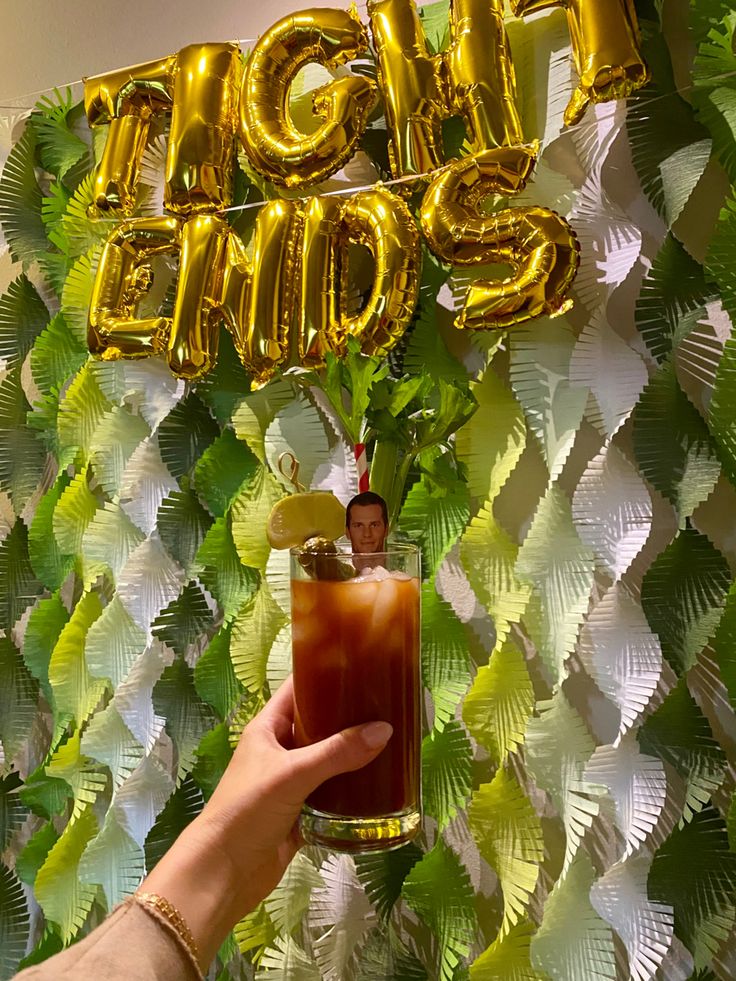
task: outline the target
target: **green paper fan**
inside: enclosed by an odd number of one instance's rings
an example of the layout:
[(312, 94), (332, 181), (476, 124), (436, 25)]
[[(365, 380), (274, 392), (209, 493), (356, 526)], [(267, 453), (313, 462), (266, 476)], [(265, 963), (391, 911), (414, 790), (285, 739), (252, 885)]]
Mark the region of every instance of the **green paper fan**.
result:
[(499, 766), (504, 764), (509, 753), (515, 751), (523, 743), (525, 730), (534, 708), (534, 690), (523, 654), (513, 642), (507, 641), (492, 653), (489, 664), (481, 667), (463, 704), (463, 719), (473, 737), (491, 753), (492, 760)]
[(544, 854), (544, 844), (541, 823), (514, 776), (499, 767), (491, 783), (482, 785), (473, 795), (469, 810), (470, 827), (481, 854), (497, 874), (503, 895), (504, 909), (501, 936), (521, 922), (527, 911), (531, 896), (536, 887)]
[(0, 383), (0, 487), (10, 495), (15, 512), (20, 513), (42, 480), (46, 459), (46, 454), (43, 446), (34, 433), (27, 425), (27, 417), (30, 407), (21, 384), (21, 366), (17, 364)]
[(712, 3), (708, 0), (704, 0), (696, 6), (691, 5), (690, 18), (699, 33), (697, 53), (692, 67), (693, 85), (690, 96), (695, 107), (697, 116), (712, 135), (714, 152), (728, 173), (732, 183), (736, 180), (736, 92), (733, 85), (733, 76), (736, 69), (736, 59), (732, 45), (734, 30), (733, 9), (731, 3)]
[(272, 945), (277, 935), (276, 929), (265, 909), (265, 904), (261, 903), (236, 924), (233, 931), (233, 936), (240, 952), (248, 957), (253, 964), (258, 965), (266, 949)]
[(722, 616), (712, 642), (712, 647), (722, 680), (726, 687), (732, 707), (736, 710), (736, 582), (731, 587), (726, 598)]
[(226, 723), (220, 723), (204, 734), (195, 752), (196, 761), (191, 774), (194, 781), (204, 794), (205, 799), (209, 799), (214, 792), (232, 758), (234, 751), (230, 744), (228, 727)]
[(86, 805), (75, 819), (68, 824), (49, 853), (35, 880), (35, 896), (48, 921), (57, 925), (65, 944), (75, 937), (82, 927), (91, 909), (97, 890), (95, 886), (80, 883), (78, 876), (79, 861), (87, 845), (97, 832), (97, 823), (90, 805)]
[(14, 835), (24, 823), (28, 815), (28, 810), (22, 802), (18, 794), (18, 790), (22, 783), (20, 774), (16, 769), (0, 779), (0, 850), (4, 852)]
[(101, 250), (100, 244), (93, 246), (75, 260), (64, 280), (61, 298), (61, 311), (68, 326), (77, 340), (86, 346), (88, 316), (91, 304), (94, 283)]
[(14, 975), (25, 952), (30, 930), (30, 917), (25, 895), (21, 882), (8, 867), (0, 862), (0, 976), (9, 978)]
[(413, 486), (407, 495), (399, 517), (399, 529), (421, 547), (424, 578), (432, 578), (446, 555), (466, 525), (470, 515), (468, 488), (460, 482), (449, 488), (444, 494), (433, 493), (426, 479), (422, 479)]
[(92, 675), (99, 678), (108, 679), (115, 688), (127, 677), (138, 656), (146, 647), (146, 632), (136, 624), (116, 594), (103, 610), (101, 615), (91, 626), (86, 638), (85, 653), (87, 666)]
[(703, 267), (693, 259), (674, 235), (669, 233), (643, 281), (637, 301), (635, 317), (637, 326), (647, 346), (658, 362), (662, 363), (683, 338), (684, 333), (692, 323), (687, 315), (701, 311), (713, 291), (706, 284)]
[(120, 824), (115, 810), (111, 808), (107, 813), (104, 824), (98, 835), (87, 844), (78, 866), (78, 874), (81, 883), (100, 885), (106, 898), (107, 907), (110, 912), (128, 896), (133, 894), (141, 883), (145, 873), (145, 863), (143, 850)]
[(84, 733), (81, 743), (81, 750), (88, 757), (107, 767), (111, 773), (113, 788), (117, 791), (131, 776), (133, 772), (142, 762), (144, 755), (143, 747), (132, 734), (124, 722), (116, 708), (114, 702), (110, 702), (105, 708), (94, 715)]
[(452, 981), (461, 962), (468, 954), (477, 931), (477, 926), (472, 887), (466, 870), (456, 855), (440, 838), (434, 848), (415, 864), (405, 880), (402, 895), (408, 905), (426, 924), (437, 938), (438, 946), (436, 968), (439, 981)]
[(29, 556), (34, 572), (46, 588), (52, 591), (59, 589), (73, 569), (75, 561), (74, 550), (65, 553), (60, 548), (53, 531), (53, 519), (56, 506), (72, 480), (66, 472), (62, 472), (53, 485), (43, 496), (37, 505), (33, 521), (29, 530)]
[(203, 795), (190, 776), (186, 776), (170, 797), (147, 836), (145, 843), (145, 856), (146, 870), (150, 872), (169, 849), (181, 832), (198, 816), (204, 805)]
[(95, 477), (104, 491), (112, 498), (119, 493), (126, 465), (139, 444), (150, 435), (150, 429), (143, 417), (132, 413), (120, 406), (114, 406), (100, 421), (90, 445), (90, 457)]
[(0, 736), (6, 765), (14, 763), (30, 737), (37, 709), (38, 695), (38, 683), (29, 672), (20, 653), (8, 636), (0, 637)]
[(176, 748), (177, 784), (179, 786), (196, 762), (195, 752), (203, 735), (213, 724), (212, 710), (199, 697), (194, 686), (192, 670), (182, 657), (177, 657), (172, 665), (166, 668), (154, 688), (152, 698), (155, 711), (166, 720), (166, 728)]
[(243, 564), (260, 571), (264, 571), (271, 548), (266, 535), (267, 521), (274, 504), (284, 496), (283, 490), (276, 479), (266, 467), (260, 467), (250, 484), (240, 492), (233, 502), (231, 510), (232, 519), (231, 523), (232, 535), (239, 556)]
[(461, 724), (451, 720), (442, 730), (434, 729), (424, 740), (422, 746), (422, 795), (424, 812), (437, 821), (438, 830), (442, 831), (457, 813), (465, 807), (471, 790), (473, 753), (471, 744)]
[(251, 481), (258, 465), (258, 460), (245, 443), (237, 438), (231, 429), (225, 428), (221, 434), (205, 451), (196, 463), (194, 473), (194, 481), (198, 496), (216, 518), (224, 516), (240, 488)]
[(697, 506), (710, 496), (720, 473), (720, 463), (705, 422), (679, 386), (672, 362), (666, 362), (659, 369), (646, 386), (632, 414), (634, 447), (637, 461), (642, 473), (676, 508), (681, 521), (693, 513)]
[(208, 409), (194, 392), (190, 393), (176, 405), (159, 426), (158, 433), (158, 440), (161, 458), (174, 478), (179, 478), (189, 473), (208, 447), (219, 435), (219, 428)]
[(194, 684), (199, 696), (213, 707), (221, 720), (226, 720), (239, 703), (243, 689), (235, 674), (230, 655), (231, 626), (226, 625), (215, 634), (198, 660), (194, 669)]
[[(651, 79), (645, 88), (632, 94), (628, 102), (626, 123), (633, 161), (645, 194), (655, 209), (672, 224), (676, 217), (670, 206), (673, 198), (682, 198), (688, 188), (692, 189), (702, 174), (702, 156), (696, 153), (691, 160), (682, 151), (708, 138), (708, 133), (695, 118), (693, 108), (676, 90), (669, 51), (664, 35), (648, 29), (643, 52), (651, 71)], [(681, 162), (680, 173), (674, 173), (670, 162), (673, 157)], [(679, 193), (673, 192), (672, 181), (685, 185)]]
[(426, 970), (413, 953), (401, 941), (393, 927), (389, 926), (388, 929), (376, 928), (368, 934), (360, 952), (357, 971), (361, 981), (429, 981)]
[(641, 603), (650, 626), (658, 634), (664, 655), (679, 677), (693, 667), (699, 654), (713, 635), (722, 616), (724, 600), (733, 579), (726, 559), (713, 545), (708, 538), (687, 526), (664, 551), (659, 554), (645, 575), (641, 592)]
[(54, 845), (58, 841), (59, 835), (54, 826), (53, 822), (49, 821), (33, 834), (16, 858), (15, 872), (26, 885), (33, 886), (38, 871), (44, 863)]
[(32, 128), (27, 124), (21, 137), (12, 148), (4, 165), (0, 179), (0, 219), (13, 261), (29, 266), (47, 250), (49, 246), (41, 216), (41, 203), (42, 197), (35, 174), (35, 161), (36, 139)]
[(736, 856), (730, 850), (723, 819), (714, 807), (708, 807), (686, 824), (675, 829), (654, 857), (648, 881), (649, 897), (674, 908), (676, 934), (694, 955), (697, 968), (703, 968), (718, 951), (727, 937), (734, 918), (734, 896), (736, 892)]
[(495, 499), (518, 462), (526, 444), (526, 425), (522, 409), (510, 390), (501, 381), (490, 366), (479, 381), (471, 386), (471, 390), (478, 403), (478, 409), (469, 421), (457, 431), (456, 448), (458, 460), (466, 466), (468, 485), (471, 495), (482, 500)]
[(11, 369), (21, 362), (32, 348), (38, 336), (50, 320), (47, 308), (34, 286), (25, 275), (21, 275), (10, 283), (5, 293), (0, 298), (0, 358), (6, 362), (7, 369)]
[(251, 378), (241, 362), (230, 332), (223, 327), (220, 332), (217, 361), (216, 365), (197, 383), (197, 394), (208, 407), (221, 426), (226, 426), (230, 421), (237, 406), (250, 390)]
[(92, 678), (85, 657), (85, 642), (89, 629), (102, 612), (100, 596), (93, 592), (88, 592), (79, 600), (68, 622), (64, 627), (52, 652), (49, 664), (48, 675), (55, 699), (55, 719), (67, 716), (72, 717), (80, 727), (90, 717), (107, 687), (106, 680)]
[(157, 514), (157, 526), (162, 541), (167, 550), (186, 571), (190, 571), (196, 555), (212, 523), (212, 517), (202, 506), (192, 490), (173, 492), (163, 499)]
[(687, 792), (684, 808), (684, 821), (688, 822), (709, 803), (713, 794), (722, 785), (726, 772), (726, 759), (722, 748), (714, 737), (708, 721), (690, 694), (684, 677), (654, 713), (646, 719), (638, 734), (642, 751), (656, 756), (673, 766), (686, 782)]
[(422, 608), (421, 640), (422, 676), (424, 685), (429, 689), (434, 705), (434, 727), (441, 730), (453, 719), (458, 704), (467, 690), (471, 679), (471, 662), (465, 629), (450, 606), (438, 595), (434, 582), (422, 584), (421, 600)]
[(205, 536), (194, 560), (193, 569), (198, 575), (201, 582), (218, 603), (222, 609), (224, 619), (229, 622), (234, 618), (247, 599), (257, 590), (260, 581), (258, 571), (242, 564), (234, 542), (230, 526), (230, 516), (217, 518)]
[(75, 555), (81, 550), (84, 534), (94, 517), (100, 503), (89, 487), (89, 468), (86, 467), (77, 473), (61, 494), (54, 510), (52, 522), (53, 532), (59, 548), (63, 553)]
[(278, 378), (261, 389), (246, 395), (233, 413), (232, 422), (237, 437), (245, 442), (261, 463), (265, 463), (265, 432), (277, 413), (294, 399), (295, 391), (293, 384), (285, 379)]
[(152, 634), (183, 657), (187, 656), (195, 644), (203, 642), (213, 622), (213, 614), (199, 585), (192, 580), (184, 588), (179, 595), (168, 604), (158, 615), (151, 625)]
[(73, 108), (72, 90), (68, 86), (63, 94), (58, 88), (54, 90), (55, 100), (46, 96), (37, 103), (34, 113), (30, 116), (29, 124), (35, 132), (39, 151), (40, 164), (45, 170), (62, 180), (69, 171), (84, 160), (85, 170), (92, 166), (87, 143), (74, 133), (69, 125), (69, 116)]
[(292, 937), (281, 938), (277, 936), (272, 945), (265, 949), (259, 960), (259, 966), (255, 976), (257, 981), (323, 981), (323, 975), (312, 959)]
[(98, 508), (83, 534), (80, 550), (84, 571), (84, 585), (89, 589), (100, 575), (107, 575), (116, 580), (124, 568), (131, 553), (144, 541), (145, 537), (141, 531), (130, 519), (118, 504), (105, 502), (103, 507)]
[(392, 851), (359, 855), (355, 856), (355, 865), (358, 878), (382, 921), (388, 921), (400, 896), (405, 879), (411, 870), (422, 857), (422, 852), (416, 844), (411, 843)]
[(266, 683), (266, 667), (269, 653), (276, 637), (286, 621), (286, 617), (272, 596), (265, 580), (256, 594), (245, 603), (233, 624), (231, 643), (231, 659), (236, 676), (247, 692), (257, 695), (262, 692)]
[(736, 271), (733, 267), (732, 258), (736, 244), (736, 201), (732, 196), (727, 198), (719, 215), (719, 219), (709, 244), (705, 265), (708, 276), (717, 284), (723, 303), (730, 315), (732, 322), (736, 319)]
[(89, 360), (77, 374), (69, 386), (59, 407), (58, 420), (58, 434), (61, 466), (68, 465), (78, 454), (84, 463), (91, 449), (97, 428), (111, 407), (98, 384)]
[(507, 637), (512, 624), (519, 623), (528, 605), (532, 591), (532, 584), (518, 579), (515, 571), (519, 547), (496, 521), (493, 515), (491, 502), (487, 502), (471, 521), (461, 540), (460, 553), (462, 564), (474, 593), (492, 617), (496, 633), (497, 644), (502, 643)]
[(736, 339), (729, 339), (725, 345), (720, 363), (717, 370), (715, 385), (709, 411), (709, 419), (710, 429), (717, 444), (724, 468), (732, 484), (736, 482), (736, 410)]
[(88, 210), (95, 202), (95, 176), (93, 172), (87, 174), (79, 184), (70, 199), (58, 225), (49, 234), (49, 238), (63, 253), (74, 257), (90, 254), (100, 249), (119, 224), (118, 218), (102, 217), (90, 217)]
[(547, 981), (547, 977), (532, 967), (530, 957), (531, 940), (534, 934), (534, 927), (529, 923), (522, 920), (505, 932), (501, 932), (496, 939), (471, 966), (469, 975), (470, 981)]
[(58, 593), (41, 600), (31, 612), (26, 628), (22, 651), (25, 662), (30, 672), (39, 682), (42, 690), (49, 704), (53, 707), (53, 694), (48, 678), (48, 668), (52, 652), (64, 627), (68, 621), (69, 614)]
[(42, 591), (42, 584), (36, 579), (29, 559), (28, 544), (28, 534), (25, 524), (18, 518), (11, 530), (0, 543), (0, 628), (8, 633), (28, 607), (33, 604)]

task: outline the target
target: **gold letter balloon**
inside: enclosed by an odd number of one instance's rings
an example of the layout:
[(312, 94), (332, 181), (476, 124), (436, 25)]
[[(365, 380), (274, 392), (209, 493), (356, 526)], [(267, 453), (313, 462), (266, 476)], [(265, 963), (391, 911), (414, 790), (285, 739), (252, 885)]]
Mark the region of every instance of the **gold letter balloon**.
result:
[(90, 127), (107, 124), (109, 128), (102, 156), (95, 175), (94, 206), (101, 211), (116, 211), (127, 215), (133, 212), (136, 201), (136, 189), (141, 159), (147, 140), (152, 116), (171, 107), (176, 55), (85, 79), (84, 86), (85, 110)]
[(457, 327), (478, 330), (505, 328), (545, 315), (560, 315), (572, 306), (567, 294), (576, 274), (579, 263), (579, 244), (569, 224), (557, 214), (547, 209), (535, 207), (505, 209), (489, 215), (480, 210), (480, 204), (488, 195), (517, 193), (523, 188), (534, 166), (534, 148), (515, 147), (490, 150), (455, 162), (436, 178), (426, 192), (422, 206), (421, 220), (424, 233), (433, 252), (444, 261), (459, 265), (506, 263), (512, 267), (513, 276), (497, 281), (478, 280), (470, 287), (463, 310), (456, 322)]
[(428, 51), (425, 33), (413, 0), (370, 0), (368, 8), (379, 66), (379, 79), (386, 108), (386, 117), (390, 135), (389, 150), (393, 177), (426, 174), (438, 168), (444, 160), (441, 136), (441, 119), (454, 115), (463, 116), (471, 146), (475, 152), (522, 142), (522, 130), (516, 103), (515, 78), (503, 17), (503, 0), (449, 0), (450, 45), (447, 51), (433, 56)]
[(580, 80), (565, 112), (565, 123), (572, 126), (581, 120), (589, 104), (624, 99), (648, 82), (650, 75), (640, 51), (640, 33), (633, 0), (510, 0), (513, 12), (518, 15), (528, 14), (554, 7), (566, 9), (575, 61)]
[(324, 120), (314, 133), (306, 134), (298, 130), (292, 119), (289, 104), (291, 85), (299, 71), (311, 61), (332, 69), (364, 53), (368, 46), (367, 32), (354, 11), (324, 8), (304, 11), (283, 19), (267, 31), (255, 46), (245, 71), (240, 110), (240, 135), (243, 146), (254, 168), (273, 182), (291, 187), (301, 187), (320, 182), (344, 166), (357, 149), (376, 99), (375, 83), (365, 77), (351, 76), (335, 79), (317, 89), (313, 96), (313, 113)]

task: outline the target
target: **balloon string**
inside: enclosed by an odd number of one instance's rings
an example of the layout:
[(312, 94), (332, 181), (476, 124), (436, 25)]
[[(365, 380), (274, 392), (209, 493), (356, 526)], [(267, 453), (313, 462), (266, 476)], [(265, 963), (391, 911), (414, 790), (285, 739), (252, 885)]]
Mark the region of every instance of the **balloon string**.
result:
[[(278, 469), (281, 474), (286, 480), (290, 481), (296, 493), (300, 493), (306, 490), (305, 486), (300, 483), (298, 478), (300, 463), (290, 451), (284, 451), (278, 458)], [(285, 472), (284, 465), (288, 460), (289, 464), (289, 472)]]

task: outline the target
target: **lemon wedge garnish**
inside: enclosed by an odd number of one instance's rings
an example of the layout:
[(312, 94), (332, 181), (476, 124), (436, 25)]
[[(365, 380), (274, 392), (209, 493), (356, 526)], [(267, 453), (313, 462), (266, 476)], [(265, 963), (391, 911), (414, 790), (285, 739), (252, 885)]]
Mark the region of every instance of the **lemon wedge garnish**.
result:
[(272, 509), (267, 522), (267, 538), (273, 548), (284, 549), (301, 545), (310, 538), (318, 537), (334, 541), (345, 533), (346, 512), (344, 507), (332, 493), (327, 491), (314, 491), (294, 494), (277, 502)]

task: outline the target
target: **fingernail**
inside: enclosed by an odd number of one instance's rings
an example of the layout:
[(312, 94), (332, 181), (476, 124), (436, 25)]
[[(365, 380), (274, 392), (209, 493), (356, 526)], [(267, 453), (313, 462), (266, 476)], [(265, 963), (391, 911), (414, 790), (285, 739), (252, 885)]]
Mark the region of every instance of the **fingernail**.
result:
[(374, 749), (384, 745), (389, 739), (393, 733), (393, 729), (392, 725), (386, 722), (374, 722), (362, 725), (360, 734), (363, 741), (367, 748)]

